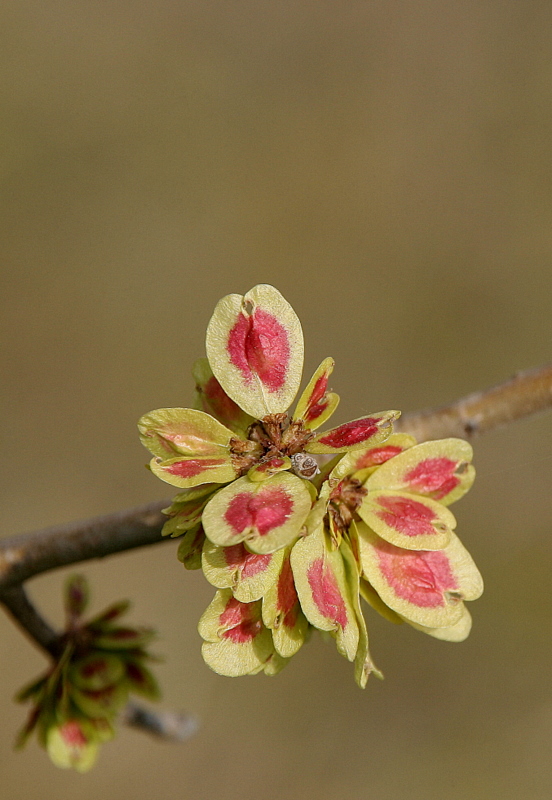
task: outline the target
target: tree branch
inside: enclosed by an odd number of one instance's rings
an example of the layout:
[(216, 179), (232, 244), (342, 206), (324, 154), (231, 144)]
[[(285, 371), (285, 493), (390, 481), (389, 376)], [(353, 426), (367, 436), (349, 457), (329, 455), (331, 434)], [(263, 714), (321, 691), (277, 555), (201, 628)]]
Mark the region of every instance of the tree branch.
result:
[(160, 510), (168, 505), (169, 501), (158, 501), (144, 506), (86, 520), (7, 538), (0, 540), (0, 592), (45, 571), (95, 558), (100, 558), (119, 552), (143, 546), (155, 544), (165, 540), (160, 538), (161, 529), (166, 519)]
[[(165, 519), (161, 511), (168, 501), (158, 501), (141, 507), (87, 520), (0, 540), (0, 593), (40, 573), (63, 566), (165, 541), (160, 534)], [(404, 415), (397, 424), (397, 429), (413, 434), (419, 441), (452, 436), (470, 438), (552, 406), (552, 364), (519, 373), (511, 379), (493, 388), (472, 394), (448, 406)]]
[(489, 389), (471, 394), (448, 406), (404, 414), (395, 425), (396, 429), (413, 435), (420, 441), (450, 437), (472, 438), (498, 427), (552, 407), (552, 364), (537, 368), (517, 373), (510, 380)]

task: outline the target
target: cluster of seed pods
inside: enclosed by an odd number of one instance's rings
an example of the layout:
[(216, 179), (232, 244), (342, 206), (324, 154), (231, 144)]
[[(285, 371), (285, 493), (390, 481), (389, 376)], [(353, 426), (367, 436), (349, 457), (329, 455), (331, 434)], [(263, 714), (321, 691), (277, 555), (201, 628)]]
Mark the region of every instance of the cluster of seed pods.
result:
[(101, 745), (114, 737), (114, 722), (132, 694), (138, 694), (151, 700), (158, 699), (159, 691), (155, 679), (146, 665), (152, 658), (145, 649), (155, 634), (151, 629), (121, 625), (120, 619), (130, 607), (127, 601), (117, 602), (87, 622), (82, 617), (88, 603), (88, 586), (83, 576), (73, 576), (68, 580), (65, 591), (66, 629), (59, 641), (52, 665), (45, 674), (22, 690), (17, 697), (20, 702), (33, 701), (33, 706), (27, 722), (19, 736), (17, 744), (22, 747), (34, 731), (56, 766), (86, 772), (94, 765)]
[(194, 409), (162, 408), (141, 417), (139, 427), (142, 443), (153, 453), (149, 467), (156, 476), (181, 490), (168, 509), (163, 535), (182, 536), (178, 557), (188, 569), (200, 568), (218, 591), (199, 623), (205, 661), (218, 673), (233, 676), (259, 673), (276, 674), (299, 649), (314, 628), (332, 634), (340, 653), (355, 664), (356, 682), (363, 687), (371, 671), (378, 674), (371, 660), (361, 598), (392, 621), (408, 623), (438, 638), (459, 642), (469, 634), (471, 620), (463, 602), (480, 596), (483, 584), (475, 564), (454, 533), (455, 519), (447, 507), (469, 490), (474, 478), (471, 446), (462, 440), (450, 439), (417, 444), (411, 436), (392, 432), (398, 411), (374, 413), (320, 432), (340, 401), (327, 385), (335, 362), (326, 357), (302, 393), (292, 414), (287, 413), (300, 386), (303, 362), (303, 335), (296, 313), (274, 287), (260, 284), (243, 296), (232, 294), (219, 301), (208, 327), (206, 341), (207, 358), (197, 360), (193, 370), (197, 391)]

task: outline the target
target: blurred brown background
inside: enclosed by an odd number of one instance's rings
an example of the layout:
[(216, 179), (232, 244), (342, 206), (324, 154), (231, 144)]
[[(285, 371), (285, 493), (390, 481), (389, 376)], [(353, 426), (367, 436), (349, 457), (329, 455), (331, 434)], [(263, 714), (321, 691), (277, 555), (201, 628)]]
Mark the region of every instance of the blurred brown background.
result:
[[(274, 283), (293, 305), (305, 326), (308, 374), (328, 354), (337, 360), (333, 386), (343, 396), (337, 422), (388, 407), (406, 410), (443, 403), (551, 359), (552, 223), (552, 5), (539, 0), (375, 2), (364, 0), (89, 2), (7, 0), (0, 20), (3, 328), (3, 535), (125, 508), (172, 494), (143, 468), (148, 456), (138, 443), (135, 422), (142, 413), (161, 406), (186, 405), (192, 396), (191, 362), (203, 352), (204, 330), (218, 298), (262, 282)], [(387, 676), (362, 692), (354, 685), (351, 665), (316, 639), (276, 678), (225, 679), (210, 672), (202, 663), (196, 623), (213, 592), (199, 573), (183, 573), (171, 543), (83, 566), (94, 585), (95, 610), (117, 597), (134, 598), (133, 620), (157, 626), (165, 705), (199, 713), (202, 731), (184, 746), (163, 745), (129, 729), (104, 748), (95, 771), (85, 776), (57, 771), (33, 742), (23, 754), (12, 753), (12, 739), (26, 712), (10, 699), (19, 686), (44, 668), (44, 658), (1, 616), (2, 719), (0, 749), (1, 795), (7, 800), (177, 799), (354, 800), (548, 800), (551, 795), (550, 605), (551, 417), (545, 415), (488, 435), (477, 444), (478, 479), (471, 494), (456, 508), (460, 534), (486, 577), (485, 596), (471, 607), (476, 622), (470, 640), (460, 645), (443, 643), (368, 615), (373, 655)], [(62, 572), (35, 579), (28, 588), (52, 620), (59, 623)]]

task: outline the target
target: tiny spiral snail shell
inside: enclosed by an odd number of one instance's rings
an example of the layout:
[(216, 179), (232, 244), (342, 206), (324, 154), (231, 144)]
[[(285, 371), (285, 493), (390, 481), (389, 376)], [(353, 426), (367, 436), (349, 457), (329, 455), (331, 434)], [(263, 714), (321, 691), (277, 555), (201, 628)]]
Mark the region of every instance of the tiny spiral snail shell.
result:
[(300, 477), (307, 479), (312, 479), (320, 471), (318, 463), (314, 457), (305, 453), (298, 453), (291, 456), (291, 460), (293, 465), (293, 472)]

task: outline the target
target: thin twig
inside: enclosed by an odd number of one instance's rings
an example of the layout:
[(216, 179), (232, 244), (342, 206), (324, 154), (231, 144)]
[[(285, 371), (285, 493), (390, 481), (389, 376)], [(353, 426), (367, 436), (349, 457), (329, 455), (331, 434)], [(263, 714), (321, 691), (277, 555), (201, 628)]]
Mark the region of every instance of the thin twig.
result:
[(158, 501), (144, 506), (86, 520), (7, 538), (0, 541), (0, 592), (43, 572), (63, 566), (95, 558), (100, 558), (119, 552), (143, 546), (155, 544), (165, 540), (160, 538), (161, 529), (166, 519), (160, 511), (169, 501)]
[(471, 394), (447, 406), (405, 414), (396, 425), (396, 429), (412, 434), (419, 441), (455, 436), (470, 439), (498, 427), (552, 407), (552, 364), (537, 368), (518, 373), (509, 380), (492, 388)]
[(122, 713), (121, 718), (123, 722), (129, 726), (138, 728), (142, 731), (168, 742), (182, 742), (189, 738), (197, 732), (199, 725), (197, 716), (180, 712), (168, 711), (154, 712), (150, 709), (138, 705), (133, 702), (129, 702)]

